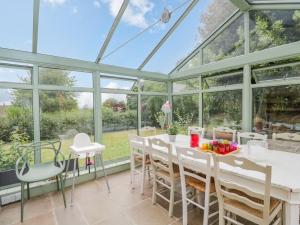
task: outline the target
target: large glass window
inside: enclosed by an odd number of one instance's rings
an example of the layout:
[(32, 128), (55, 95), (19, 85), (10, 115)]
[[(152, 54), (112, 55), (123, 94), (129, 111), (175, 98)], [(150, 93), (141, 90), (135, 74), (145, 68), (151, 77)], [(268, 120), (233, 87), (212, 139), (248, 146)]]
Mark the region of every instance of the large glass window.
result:
[[(0, 171), (10, 169), (14, 169), (16, 161), (20, 156), (21, 153), (19, 153), (17, 148), (17, 144), (24, 144), (33, 141), (33, 129), (32, 106), (32, 91), (28, 90), (16, 89), (0, 89)], [(31, 159), (33, 162), (33, 154)]]
[(92, 74), (90, 73), (81, 72), (75, 71), (71, 71), (58, 69), (46, 68), (39, 68), (39, 83), (42, 84), (61, 86), (76, 87), (92, 87), (93, 85), (92, 78)]
[(109, 77), (101, 77), (101, 88), (114, 89), (129, 90), (137, 92), (138, 90), (137, 84), (137, 80), (133, 80), (121, 79)]
[(1, 65), (0, 70), (0, 82), (7, 82), (26, 83), (31, 83), (31, 70), (29, 69), (20, 68), (8, 67), (2, 67)]
[[(93, 141), (94, 137), (93, 101), (93, 94), (88, 92), (78, 92), (56, 91), (39, 91), (40, 107), (40, 136), (41, 140), (54, 140), (61, 139), (62, 143), (62, 151), (67, 156), (69, 152), (69, 146), (72, 145), (74, 136), (78, 133), (82, 132), (88, 134)], [(52, 153), (50, 156), (46, 151), (41, 154), (42, 161), (48, 161), (53, 159)]]
[(175, 93), (187, 91), (191, 91), (199, 89), (200, 84), (199, 79), (200, 78), (195, 78), (191, 79), (185, 80), (173, 82), (173, 92)]
[(241, 129), (242, 115), (242, 90), (235, 90), (231, 91), (224, 91), (203, 93), (203, 125), (206, 129), (206, 136), (212, 139), (212, 128), (222, 126), (228, 127), (236, 129)]
[(199, 94), (195, 94), (191, 95), (173, 96), (173, 119), (174, 121), (179, 122), (182, 127), (182, 128), (181, 132), (186, 134), (187, 130), (187, 126), (193, 126), (191, 125), (198, 126), (199, 124)]
[(208, 63), (220, 60), (226, 58), (240, 55), (244, 53), (244, 31), (243, 27), (244, 25), (244, 21), (243, 16), (241, 16), (233, 22), (220, 34), (212, 41), (206, 46), (203, 49), (203, 64)]
[(167, 86), (166, 82), (155, 81), (147, 80), (141, 80), (141, 91), (148, 92), (167, 92)]
[(273, 87), (257, 88), (253, 89), (253, 129), (255, 132), (264, 133), (268, 134), (271, 138), (272, 133), (291, 132), (300, 132), (300, 85), (292, 85), (288, 86), (281, 86)]
[(102, 121), (103, 143), (106, 147), (106, 151), (104, 153), (104, 161), (116, 161), (124, 159), (128, 159), (130, 152), (128, 140), (128, 134), (133, 133), (137, 134), (137, 95), (115, 94), (101, 93), (102, 105)]
[(225, 86), (238, 84), (242, 84), (243, 82), (243, 74), (238, 72), (237, 73), (233, 73), (220, 75), (208, 76), (206, 77), (205, 75), (202, 79), (202, 88), (204, 89), (208, 89), (214, 87)]
[(162, 105), (166, 102), (167, 97), (165, 96), (142, 96), (141, 99), (141, 111), (142, 123), (142, 127), (149, 126), (153, 127), (160, 128), (159, 122), (158, 119), (159, 113), (162, 112), (161, 109)]
[(300, 41), (300, 28), (299, 30), (300, 22), (300, 10), (259, 10), (257, 11), (250, 11), (250, 49), (252, 52), (255, 51), (260, 50), (293, 42)]

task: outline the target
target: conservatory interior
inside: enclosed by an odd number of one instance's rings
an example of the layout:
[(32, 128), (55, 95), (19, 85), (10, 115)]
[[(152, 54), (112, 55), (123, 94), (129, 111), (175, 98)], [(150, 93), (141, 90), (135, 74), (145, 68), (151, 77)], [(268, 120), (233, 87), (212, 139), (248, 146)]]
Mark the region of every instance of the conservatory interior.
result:
[(37, 225), (115, 225), (237, 224), (278, 224), (299, 225), (300, 198), (300, 0), (44, 0), (7, 0), (0, 2), (0, 225), (24, 224)]

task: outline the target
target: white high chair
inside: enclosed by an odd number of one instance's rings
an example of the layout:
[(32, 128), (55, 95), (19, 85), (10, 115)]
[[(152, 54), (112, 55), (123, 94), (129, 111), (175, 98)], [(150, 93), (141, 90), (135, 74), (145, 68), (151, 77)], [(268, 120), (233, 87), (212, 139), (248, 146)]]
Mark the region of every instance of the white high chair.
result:
[[(70, 148), (71, 151), (69, 157), (67, 168), (69, 168), (69, 162), (72, 154), (74, 158), (80, 158), (91, 155), (94, 156), (95, 174), (95, 179), (97, 178), (96, 169), (96, 156), (98, 153), (102, 168), (109, 193), (110, 189), (109, 184), (107, 179), (107, 175), (105, 169), (102, 156), (102, 152), (105, 150), (105, 146), (98, 143), (92, 143), (88, 135), (84, 133), (79, 133), (74, 137), (73, 144)], [(71, 197), (71, 205), (73, 205), (73, 197), (75, 185), (75, 181), (76, 161), (78, 160), (74, 160), (73, 175), (73, 179)]]

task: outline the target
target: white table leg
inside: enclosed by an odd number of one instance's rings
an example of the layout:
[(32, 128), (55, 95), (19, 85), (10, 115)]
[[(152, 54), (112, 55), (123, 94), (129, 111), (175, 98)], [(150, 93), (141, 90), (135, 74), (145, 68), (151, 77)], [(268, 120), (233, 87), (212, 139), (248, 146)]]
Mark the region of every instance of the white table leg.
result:
[(284, 203), (285, 209), (285, 213), (284, 224), (287, 225), (298, 225), (299, 223), (299, 205), (295, 204), (291, 204), (291, 203), (286, 202)]
[(75, 174), (76, 170), (76, 166), (77, 158), (74, 157), (73, 172), (73, 179), (72, 184), (71, 199), (71, 206), (73, 206), (74, 191), (75, 187), (75, 179), (76, 175)]

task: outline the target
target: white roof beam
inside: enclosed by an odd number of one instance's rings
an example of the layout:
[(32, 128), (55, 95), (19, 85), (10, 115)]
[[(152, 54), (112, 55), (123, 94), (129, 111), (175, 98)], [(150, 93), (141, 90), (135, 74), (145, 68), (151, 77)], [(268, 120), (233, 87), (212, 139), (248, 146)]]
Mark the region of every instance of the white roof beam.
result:
[(154, 55), (166, 41), (176, 29), (190, 12), (199, 1), (200, 0), (193, 0), (183, 13), (173, 25), (165, 35), (155, 47), (146, 58), (143, 62), (138, 68), (138, 70), (144, 69), (143, 68), (150, 60)]
[(38, 34), (39, 18), (40, 1), (41, 0), (34, 0), (33, 9), (33, 25), (32, 42), (32, 51), (33, 53), (37, 53), (38, 38)]
[(115, 31), (118, 26), (119, 22), (120, 22), (123, 15), (129, 3), (129, 0), (124, 0), (120, 9), (113, 23), (105, 40), (101, 48), (97, 58), (96, 61), (96, 63), (99, 63), (101, 60), (110, 42)]

